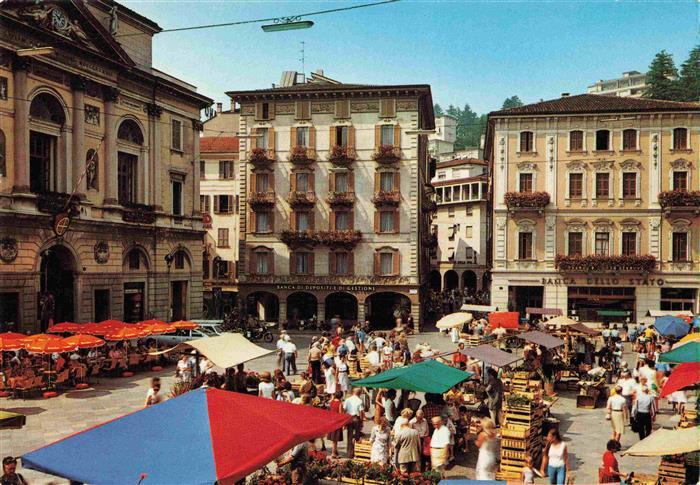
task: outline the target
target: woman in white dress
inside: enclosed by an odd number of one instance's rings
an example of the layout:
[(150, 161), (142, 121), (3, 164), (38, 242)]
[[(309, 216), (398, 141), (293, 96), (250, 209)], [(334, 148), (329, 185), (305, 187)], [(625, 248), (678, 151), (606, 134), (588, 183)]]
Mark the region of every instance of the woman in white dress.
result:
[(349, 372), (349, 367), (347, 358), (345, 355), (340, 358), (340, 361), (337, 365), (337, 371), (338, 383), (340, 390), (344, 393), (348, 392), (350, 387)]
[(370, 436), (370, 443), (372, 444), (370, 461), (374, 464), (385, 465), (388, 463), (389, 458), (390, 440), (391, 430), (388, 421), (385, 417), (381, 417), (378, 424), (373, 427)]
[(489, 418), (482, 418), (481, 421), (482, 430), (479, 434), (475, 443), (479, 449), (479, 453), (476, 468), (476, 474), (475, 478), (478, 480), (494, 480), (498, 464), (498, 440), (496, 436), (495, 423)]
[(331, 396), (335, 394), (337, 386), (336, 373), (335, 365), (327, 361), (323, 363), (324, 370), (325, 384), (324, 389), (325, 393)]

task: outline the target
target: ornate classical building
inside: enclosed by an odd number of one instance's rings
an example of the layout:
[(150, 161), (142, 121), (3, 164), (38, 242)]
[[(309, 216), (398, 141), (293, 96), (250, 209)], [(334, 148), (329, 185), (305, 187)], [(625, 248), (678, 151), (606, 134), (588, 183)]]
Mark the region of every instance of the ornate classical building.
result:
[[(197, 166), (201, 108), (211, 104), (211, 100), (197, 93), (195, 87), (152, 68), (151, 62), (151, 38), (161, 29), (155, 23), (111, 0), (82, 1), (67, 0), (59, 2), (3, 2), (0, 6), (0, 232), (0, 325), (24, 331), (41, 331), (52, 321), (95, 321), (112, 318), (134, 321), (146, 318), (178, 319), (202, 314), (202, 237)], [(27, 48), (53, 47), (51, 54), (25, 56)]]
[(429, 85), (373, 86), (340, 83), (315, 72), (307, 82), (300, 73), (286, 73), (280, 86), (254, 91), (236, 91), (227, 93), (240, 107), (240, 213), (245, 215), (240, 224), (239, 295), (250, 311), (268, 320), (303, 319), (316, 315), (321, 320), (338, 315), (345, 320), (368, 319), (375, 326), (393, 327), (397, 315), (412, 316), (416, 326), (421, 318), (421, 297), (428, 268), (428, 237), (430, 215), (427, 137), (424, 130), (431, 131), (435, 126)]
[(435, 290), (448, 289), (464, 289), (467, 293), (488, 288), (489, 237), (488, 180), (487, 162), (472, 158), (458, 158), (452, 160), (436, 162), (436, 176), (431, 180), (435, 190), (436, 216), (432, 222), (432, 232), (437, 239), (437, 247), (431, 258), (430, 287)]
[(700, 174), (698, 170), (700, 147), (700, 104), (584, 94), (537, 103), (489, 114), (485, 152), (493, 175), (493, 259), (492, 304), (524, 313), (526, 307), (557, 308), (584, 321), (639, 321), (651, 310), (699, 310), (700, 264)]

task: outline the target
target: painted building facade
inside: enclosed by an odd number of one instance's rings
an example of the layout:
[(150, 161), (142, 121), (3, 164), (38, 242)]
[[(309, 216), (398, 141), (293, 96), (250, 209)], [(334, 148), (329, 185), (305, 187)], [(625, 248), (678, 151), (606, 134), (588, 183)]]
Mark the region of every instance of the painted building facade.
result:
[(700, 265), (700, 175), (698, 169), (700, 142), (700, 106), (694, 104), (585, 94), (552, 100), (489, 114), (485, 152), (493, 175), (493, 259), (492, 304), (524, 313), (526, 307), (557, 308), (584, 321), (640, 321), (650, 309), (699, 311)]

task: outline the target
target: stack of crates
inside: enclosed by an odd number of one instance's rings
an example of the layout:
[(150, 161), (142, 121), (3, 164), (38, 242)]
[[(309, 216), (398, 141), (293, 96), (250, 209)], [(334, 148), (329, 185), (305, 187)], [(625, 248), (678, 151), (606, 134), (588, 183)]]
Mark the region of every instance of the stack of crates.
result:
[(686, 482), (685, 464), (683, 460), (675, 461), (669, 461), (662, 459), (660, 463), (658, 476), (661, 483), (674, 484), (682, 484)]
[[(535, 466), (539, 464), (543, 447), (542, 427), (543, 421), (543, 409), (541, 402), (540, 394), (527, 392), (527, 398), (534, 398), (527, 404), (510, 405), (504, 402), (504, 423), (501, 429), (501, 463), (500, 472), (497, 478), (506, 480), (520, 478), (520, 473), (525, 463), (526, 456), (530, 455)], [(518, 396), (517, 392), (511, 392), (511, 396)]]
[(697, 410), (693, 409), (685, 409), (683, 414), (681, 417), (678, 428), (690, 428), (694, 427), (698, 425), (697, 418)]

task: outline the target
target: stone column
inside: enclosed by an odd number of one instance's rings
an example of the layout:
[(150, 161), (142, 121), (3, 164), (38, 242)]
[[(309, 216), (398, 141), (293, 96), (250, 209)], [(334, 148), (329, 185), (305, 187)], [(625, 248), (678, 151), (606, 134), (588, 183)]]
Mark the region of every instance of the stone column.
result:
[(193, 162), (192, 164), (193, 168), (191, 177), (193, 185), (193, 202), (192, 216), (195, 217), (201, 216), (200, 205), (199, 206), (200, 192), (199, 163), (200, 155), (200, 133), (204, 130), (203, 123), (199, 120), (192, 120), (193, 130)]
[(279, 310), (278, 321), (280, 324), (285, 321), (286, 321), (287, 315), (287, 306), (286, 295), (284, 296), (284, 300), (283, 300), (281, 295), (278, 295), (279, 301)]
[(73, 179), (77, 185), (76, 194), (78, 198), (83, 199), (87, 191), (85, 158), (84, 141), (85, 137), (84, 130), (85, 125), (84, 98), (86, 83), (86, 79), (75, 75), (71, 80), (71, 85), (73, 98), (72, 149), (72, 163), (73, 170), (67, 170), (67, 173), (72, 173)]
[(150, 197), (144, 203), (152, 205), (158, 210), (162, 210), (161, 195), (162, 187), (160, 177), (160, 152), (161, 148), (160, 137), (161, 127), (159, 122), (163, 108), (154, 103), (147, 104), (147, 112), (149, 116), (149, 132), (150, 172)]
[(14, 102), (14, 177), (13, 192), (20, 193), (29, 193), (29, 131), (28, 124), (30, 103), (28, 99), (27, 72), (30, 66), (30, 62), (27, 58), (17, 57), (13, 60)]
[(104, 113), (105, 133), (104, 138), (105, 154), (104, 169), (105, 167), (104, 182), (104, 205), (116, 205), (118, 200), (117, 195), (118, 174), (117, 169), (117, 149), (116, 145), (117, 133), (116, 102), (119, 96), (119, 89), (112, 87), (105, 87), (104, 92)]
[(364, 323), (365, 319), (365, 299), (358, 296), (357, 299), (357, 306), (358, 304), (357, 312), (358, 322), (363, 323)]
[(326, 315), (325, 314), (325, 301), (318, 301), (317, 304), (317, 321), (320, 322), (324, 320), (325, 320)]

